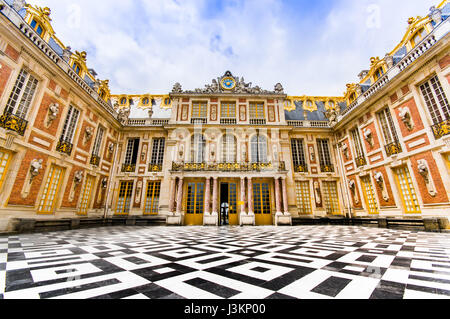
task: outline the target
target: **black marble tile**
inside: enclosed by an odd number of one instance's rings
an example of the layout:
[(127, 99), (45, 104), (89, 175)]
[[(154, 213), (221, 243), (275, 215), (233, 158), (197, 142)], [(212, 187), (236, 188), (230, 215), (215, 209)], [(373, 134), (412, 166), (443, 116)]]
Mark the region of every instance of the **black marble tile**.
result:
[(0, 271), (2, 271), (6, 270), (6, 265), (8, 264), (4, 263), (0, 263)]
[(313, 289), (313, 290), (310, 291), (317, 293), (325, 295), (332, 297), (336, 297), (351, 281), (350, 279), (341, 278), (332, 276), (324, 281)]
[(276, 292), (276, 293), (273, 294), (265, 298), (266, 299), (283, 300), (296, 299), (296, 298)]
[(183, 282), (187, 284), (206, 291), (215, 295), (219, 296), (223, 298), (230, 298), (240, 293), (240, 291), (224, 286), (220, 285), (220, 284), (209, 281), (202, 278), (194, 278)]
[(364, 255), (360, 257), (355, 261), (365, 262), (367, 263), (371, 263), (378, 257), (374, 256), (368, 255)]
[(137, 292), (133, 289), (127, 289), (123, 290), (111, 293), (105, 295), (97, 296), (89, 299), (121, 299), (132, 296), (137, 294)]

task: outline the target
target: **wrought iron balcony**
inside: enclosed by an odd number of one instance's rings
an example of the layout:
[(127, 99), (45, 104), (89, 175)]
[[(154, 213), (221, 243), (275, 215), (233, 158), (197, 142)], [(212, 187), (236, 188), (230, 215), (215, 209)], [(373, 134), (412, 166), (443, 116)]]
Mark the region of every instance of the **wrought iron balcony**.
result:
[(323, 165), (320, 165), (321, 171), (323, 173), (333, 173), (334, 171), (334, 166), (331, 164), (327, 164)]
[(150, 163), (148, 168), (149, 172), (161, 172), (162, 170), (162, 164), (156, 164)]
[(90, 162), (90, 164), (95, 166), (99, 166), (100, 162), (100, 160), (101, 160), (99, 156), (95, 155), (92, 155)]
[(0, 127), (13, 131), (18, 133), (19, 135), (24, 136), (24, 134), (28, 125), (27, 121), (19, 117), (7, 112), (4, 113), (4, 114), (0, 116)]
[(395, 155), (399, 154), (403, 151), (402, 150), (400, 143), (396, 141), (396, 142), (391, 143), (385, 146), (385, 148), (386, 152), (389, 157)]
[(270, 163), (180, 163), (172, 162), (172, 172), (205, 172), (209, 171), (228, 172), (237, 172), (260, 171), (267, 171), (274, 170), (285, 171), (286, 167), (284, 162), (279, 163), (278, 167), (269, 162)]
[(122, 168), (121, 172), (124, 173), (132, 173), (136, 171), (136, 164), (122, 164)]
[(355, 159), (356, 165), (357, 167), (361, 167), (362, 166), (367, 165), (367, 162), (364, 156), (360, 156)]
[(308, 171), (308, 166), (305, 164), (298, 164), (300, 165), (295, 165), (294, 167), (294, 171), (297, 173), (307, 173)]
[(221, 118), (220, 120), (220, 124), (225, 125), (236, 125), (237, 123), (237, 122), (236, 118)]
[(450, 119), (447, 119), (447, 120), (432, 126), (432, 129), (435, 139), (439, 139), (442, 138), (442, 137), (450, 134)]
[(73, 148), (73, 144), (69, 142), (60, 140), (57, 144), (56, 149), (56, 151), (61, 153), (66, 154), (70, 156), (72, 152)]

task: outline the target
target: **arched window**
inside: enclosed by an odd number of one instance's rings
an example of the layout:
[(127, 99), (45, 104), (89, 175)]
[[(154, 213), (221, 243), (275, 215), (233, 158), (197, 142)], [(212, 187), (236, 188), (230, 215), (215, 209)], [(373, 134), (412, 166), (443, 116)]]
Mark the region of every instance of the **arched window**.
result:
[(106, 94), (104, 90), (100, 90), (99, 95), (102, 99), (105, 99)]
[(422, 28), (418, 31), (417, 31), (411, 39), (411, 43), (412, 47), (414, 47), (424, 39), (427, 33), (425, 29), (426, 28)]
[(237, 161), (236, 138), (234, 135), (228, 134), (223, 136), (222, 141), (222, 162), (225, 163), (236, 163)]
[(74, 63), (72, 67), (76, 74), (80, 75), (81, 71), (81, 67), (76, 63)]
[(44, 32), (44, 30), (42, 26), (34, 19), (33, 19), (30, 25), (33, 29), (35, 31), (39, 34), (38, 35), (42, 37), (42, 36)]
[(205, 154), (206, 142), (204, 136), (201, 134), (193, 134), (191, 138), (191, 162), (196, 163), (202, 163), (204, 162)]
[(352, 103), (356, 100), (356, 93), (353, 93), (350, 95), (349, 102)]
[(167, 106), (169, 106), (171, 103), (171, 99), (170, 98), (166, 98), (164, 101), (164, 105)]
[(384, 75), (384, 71), (382, 67), (381, 67), (377, 69), (374, 74), (374, 80), (376, 81)]
[(143, 98), (142, 100), (142, 104), (145, 105), (149, 105), (149, 98), (145, 97), (147, 98)]
[(127, 101), (127, 100), (124, 96), (120, 101), (121, 106), (122, 105), (125, 105)]
[(267, 138), (264, 136), (259, 135), (259, 133), (251, 138), (251, 157), (252, 163), (267, 163)]

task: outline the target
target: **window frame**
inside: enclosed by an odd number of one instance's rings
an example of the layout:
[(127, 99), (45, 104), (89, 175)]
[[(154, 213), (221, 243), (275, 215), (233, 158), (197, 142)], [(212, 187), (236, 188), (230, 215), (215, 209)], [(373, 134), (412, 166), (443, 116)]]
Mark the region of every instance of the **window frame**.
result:
[(81, 117), (81, 111), (72, 105), (70, 105), (70, 106), (65, 119), (62, 132), (61, 131), (60, 141), (73, 144), (73, 142), (77, 128), (77, 126), (78, 122)]
[(9, 113), (22, 119), (26, 119), (36, 94), (39, 83), (39, 80), (35, 77), (27, 70), (24, 68), (22, 68), (19, 73), (16, 80), (5, 107), (4, 112)]

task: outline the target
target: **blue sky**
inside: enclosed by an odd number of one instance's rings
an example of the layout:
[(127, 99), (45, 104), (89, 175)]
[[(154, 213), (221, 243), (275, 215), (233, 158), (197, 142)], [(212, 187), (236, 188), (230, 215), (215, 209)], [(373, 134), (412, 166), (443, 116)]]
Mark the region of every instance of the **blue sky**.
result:
[(382, 57), (394, 48), (404, 35), (409, 17), (428, 14), (430, 6), (439, 4), (439, 0), (262, 0), (79, 0), (75, 2), (64, 0), (33, 0), (29, 3), (51, 7), (54, 30), (60, 39), (74, 50), (88, 52), (88, 66), (95, 69), (101, 79), (109, 79), (112, 92), (133, 94), (146, 93), (162, 94), (170, 92), (175, 82), (180, 82), (185, 89), (194, 89), (205, 85), (228, 70), (250, 82), (265, 89), (271, 89), (280, 81), (289, 95), (342, 95), (347, 83), (357, 82), (357, 76), (361, 70), (369, 68), (371, 56)]

